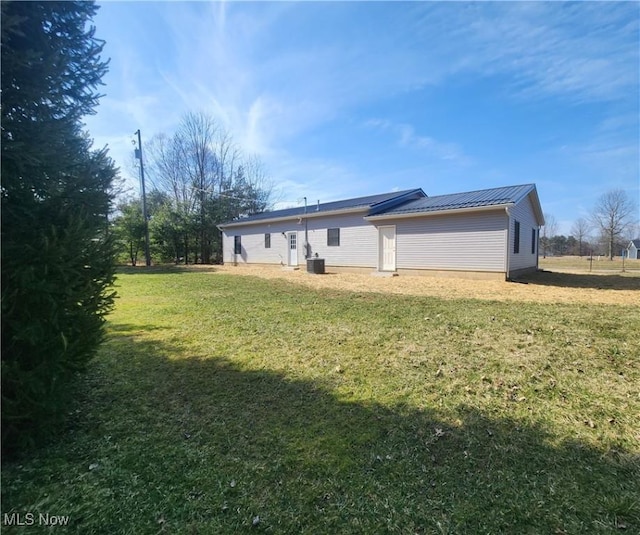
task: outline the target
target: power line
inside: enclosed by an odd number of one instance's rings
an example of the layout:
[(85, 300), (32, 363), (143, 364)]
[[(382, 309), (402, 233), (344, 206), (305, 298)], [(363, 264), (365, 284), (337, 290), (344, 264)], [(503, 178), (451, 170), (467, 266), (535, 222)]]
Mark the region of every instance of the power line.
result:
[(245, 200), (254, 201), (255, 199), (254, 197), (244, 196), (235, 196), (220, 192), (217, 193), (212, 191), (210, 188), (202, 188), (190, 187), (194, 191), (202, 191), (206, 193), (210, 193), (214, 196), (221, 197), (234, 200)]

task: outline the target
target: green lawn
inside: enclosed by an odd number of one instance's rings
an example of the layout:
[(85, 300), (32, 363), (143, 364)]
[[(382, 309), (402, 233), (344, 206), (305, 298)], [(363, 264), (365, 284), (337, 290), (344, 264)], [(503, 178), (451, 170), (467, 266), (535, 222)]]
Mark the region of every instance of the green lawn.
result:
[[(59, 441), (2, 469), (3, 533), (41, 533), (37, 513), (69, 515), (69, 527), (51, 531), (82, 533), (221, 533), (258, 532), (284, 534), (458, 533), (561, 534), (640, 532), (640, 306), (537, 304), (311, 290), (285, 281), (192, 271), (128, 271), (117, 278), (118, 303), (108, 322), (109, 337), (82, 383), (79, 400)], [(36, 512), (34, 526), (8, 528), (6, 514)]]

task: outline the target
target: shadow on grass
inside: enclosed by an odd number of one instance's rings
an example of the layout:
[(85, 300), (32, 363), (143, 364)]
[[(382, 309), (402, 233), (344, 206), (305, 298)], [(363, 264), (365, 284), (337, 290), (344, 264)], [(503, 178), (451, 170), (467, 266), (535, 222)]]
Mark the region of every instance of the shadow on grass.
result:
[(79, 533), (238, 533), (252, 528), (267, 533), (585, 533), (640, 529), (638, 506), (638, 462), (629, 453), (618, 451), (604, 453), (579, 442), (559, 442), (541, 426), (484, 414), (471, 407), (459, 407), (455, 414), (340, 400), (326, 384), (292, 379), (268, 370), (243, 369), (222, 355), (204, 359), (180, 354), (180, 349), (164, 343), (143, 341), (122, 334), (128, 327), (116, 327), (87, 381), (87, 399), (63, 442), (18, 465), (4, 467), (2, 488), (4, 513), (36, 511), (70, 515), (71, 531)]
[(616, 290), (636, 290), (640, 291), (640, 277), (634, 276), (626, 276), (615, 274), (579, 274), (555, 272), (543, 270), (517, 278), (516, 282), (524, 282), (530, 284), (549, 286), (573, 288), (607, 289)]
[(120, 323), (116, 324), (112, 323), (109, 323), (109, 331), (114, 334), (130, 335), (142, 332), (146, 333), (156, 331), (165, 331), (167, 327), (162, 326), (147, 324), (138, 324)]
[(117, 267), (116, 274), (143, 274), (147, 275), (152, 274), (181, 274), (195, 271), (200, 272), (217, 272), (217, 266), (213, 265), (205, 265), (203, 264), (193, 265), (163, 264), (159, 265), (147, 266), (143, 265), (133, 266), (121, 265)]

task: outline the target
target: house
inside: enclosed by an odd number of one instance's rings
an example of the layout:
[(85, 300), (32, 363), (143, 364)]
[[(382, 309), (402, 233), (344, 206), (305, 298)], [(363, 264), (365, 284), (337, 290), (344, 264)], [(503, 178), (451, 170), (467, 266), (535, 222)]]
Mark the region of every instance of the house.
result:
[(237, 264), (274, 264), (295, 267), (312, 257), (324, 258), (326, 268), (331, 271), (360, 270), (392, 273), (453, 274), (487, 278), (510, 278), (538, 268), (539, 229), (545, 223), (535, 184), (520, 185), (429, 197), (420, 188), (256, 214), (219, 225), (223, 238), (223, 262)]
[(634, 239), (636, 240), (631, 240), (626, 250), (627, 252), (626, 256), (630, 259), (640, 259), (640, 239)]

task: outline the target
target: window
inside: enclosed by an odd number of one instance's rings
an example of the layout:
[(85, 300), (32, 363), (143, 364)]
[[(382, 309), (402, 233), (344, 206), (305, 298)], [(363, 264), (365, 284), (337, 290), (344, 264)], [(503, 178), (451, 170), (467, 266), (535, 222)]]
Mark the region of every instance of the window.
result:
[(265, 233), (264, 238), (264, 247), (267, 248), (271, 248), (271, 237), (270, 233)]
[(532, 229), (531, 240), (531, 254), (535, 254), (536, 252), (536, 228)]
[(338, 228), (327, 229), (327, 245), (330, 246), (340, 246), (340, 229)]
[(241, 236), (234, 236), (234, 254), (241, 254)]
[(520, 222), (518, 221), (514, 221), (514, 247), (513, 251), (515, 255), (519, 253), (520, 245)]

